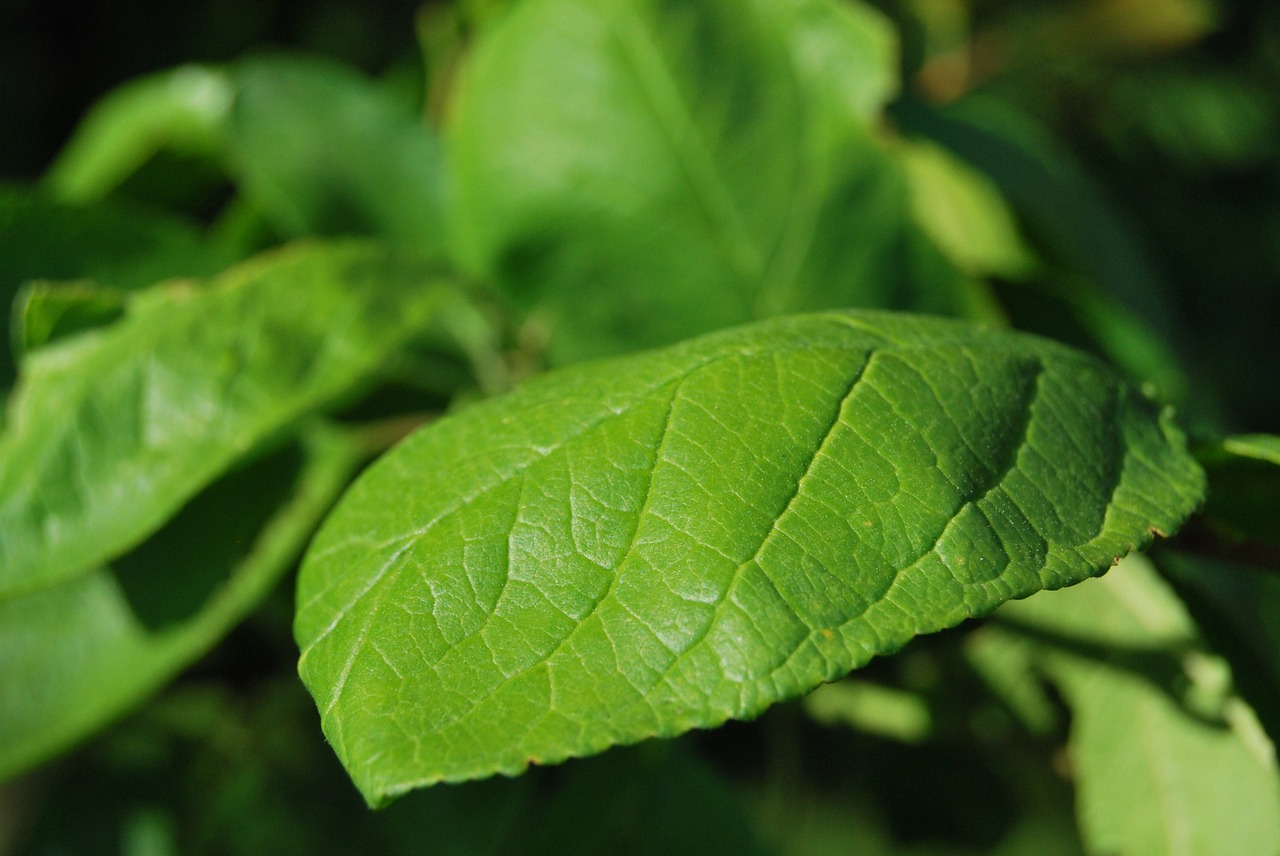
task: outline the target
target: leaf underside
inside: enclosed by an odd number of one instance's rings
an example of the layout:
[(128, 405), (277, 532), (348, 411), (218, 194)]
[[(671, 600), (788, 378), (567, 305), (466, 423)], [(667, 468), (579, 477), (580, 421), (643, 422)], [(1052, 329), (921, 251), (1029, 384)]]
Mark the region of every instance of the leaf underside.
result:
[(369, 469), (330, 516), (303, 565), (295, 633), (302, 650), (300, 673), (320, 706), (326, 735), (367, 799), (375, 805), (417, 786), (488, 776), (757, 714), (926, 634), (988, 612), (1004, 601), (1079, 582), (1180, 524), (1200, 500), (1203, 478), (1170, 421), (1091, 358), (1040, 339), (945, 321), (872, 313), (829, 313), (768, 321), (644, 355), (553, 373), (512, 396), (483, 403), (421, 431)]

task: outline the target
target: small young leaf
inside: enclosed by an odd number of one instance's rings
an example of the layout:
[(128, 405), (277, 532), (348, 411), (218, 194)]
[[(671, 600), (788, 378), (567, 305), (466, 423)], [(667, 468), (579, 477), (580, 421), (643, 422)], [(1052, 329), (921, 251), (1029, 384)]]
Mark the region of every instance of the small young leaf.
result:
[(126, 310), (127, 294), (123, 290), (102, 286), (90, 280), (76, 280), (68, 282), (38, 280), (29, 283), (18, 295), (13, 308), (12, 333), (14, 356), (19, 360), (28, 352), (66, 336), (108, 324), (122, 316)]
[(235, 93), (234, 83), (225, 70), (193, 65), (188, 65), (128, 82), (112, 92), (95, 105), (50, 169), (45, 182), (59, 200), (72, 203), (101, 202), (112, 190), (158, 152), (169, 147), (188, 153), (213, 154), (218, 150)]
[(121, 321), (36, 351), (25, 361), (0, 447), (0, 600), (58, 583), (95, 568), (155, 530), (184, 501), (260, 443), (368, 382), (407, 338), (419, 332), (455, 293), (429, 269), (396, 260), (373, 246), (296, 246), (235, 267), (205, 286), (182, 281), (137, 293)]
[(383, 87), (334, 62), (284, 55), (251, 58), (223, 66), (183, 66), (125, 84), (102, 99), (83, 122), (50, 171), (47, 185), (60, 200), (83, 203), (102, 201), (162, 150), (201, 155), (217, 163), (279, 233), (290, 239), (318, 235), (376, 235), (423, 254), (442, 252), (445, 234), (439, 142), (411, 103), (401, 104)]
[(1076, 583), (1180, 524), (1200, 500), (1202, 476), (1175, 426), (1100, 364), (1061, 345), (958, 323), (879, 313), (829, 313), (758, 323), (661, 351), (548, 375), (508, 398), (486, 401), (423, 430), (372, 467), (352, 488), (312, 544), (300, 578), (295, 634), (303, 652), (299, 671), (320, 706), (327, 736), (369, 802), (377, 804), (419, 785), (487, 776), (757, 714), (776, 701), (799, 695), (909, 641), (1037, 591)]

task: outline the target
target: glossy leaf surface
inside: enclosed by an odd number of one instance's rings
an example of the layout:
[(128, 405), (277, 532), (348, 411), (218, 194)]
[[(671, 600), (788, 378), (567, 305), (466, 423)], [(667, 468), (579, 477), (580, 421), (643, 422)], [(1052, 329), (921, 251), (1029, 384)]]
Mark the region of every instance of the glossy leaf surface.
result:
[(956, 323), (878, 313), (832, 313), (781, 319), (706, 337), (666, 350), (551, 374), (511, 396), (482, 403), (419, 432), (366, 472), (323, 526), (303, 564), (295, 632), (303, 652), (299, 670), (321, 709), (327, 736), (368, 800), (376, 804), (418, 785), (504, 773), (755, 714), (928, 633), (1043, 589), (1065, 586), (1095, 574), (1160, 531), (1172, 532), (1199, 501), (1202, 476), (1172, 424), (1095, 360), (1046, 341)]
[(88, 572), (152, 532), (189, 497), (255, 447), (309, 413), (337, 401), (378, 372), (388, 355), (419, 331), (450, 293), (427, 269), (393, 260), (383, 250), (359, 245), (297, 246), (236, 267), (205, 285), (181, 281), (136, 294), (122, 320), (38, 350), (25, 361), (0, 446), (0, 600), (40, 589)]

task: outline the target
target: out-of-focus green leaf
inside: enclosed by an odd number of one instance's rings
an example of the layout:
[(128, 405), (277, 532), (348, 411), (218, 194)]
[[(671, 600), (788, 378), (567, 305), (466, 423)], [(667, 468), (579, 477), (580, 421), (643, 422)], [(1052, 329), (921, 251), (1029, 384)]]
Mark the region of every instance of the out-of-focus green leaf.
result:
[(127, 314), (117, 322), (33, 352), (25, 362), (0, 448), (0, 600), (32, 592), (90, 572), (158, 528), (183, 502), (253, 449), (315, 410), (333, 405), (376, 376), (390, 357), (458, 294), (431, 269), (393, 257), (375, 246), (345, 244), (294, 246), (235, 267), (207, 284), (178, 282), (133, 294)]
[(891, 90), (892, 50), (886, 29), (867, 8), (824, 0), (720, 0), (681, 6), (645, 0), (534, 0), (517, 6), (480, 39), (461, 80), (448, 139), (457, 211), (453, 241), (465, 269), (494, 278), (553, 327), (551, 357), (563, 361), (671, 341), (749, 319), (797, 310), (849, 306), (918, 306), (903, 292), (932, 286), (908, 277), (913, 235), (905, 176), (872, 136), (870, 121)]
[(939, 145), (928, 142), (903, 142), (896, 147), (895, 153), (905, 169), (910, 184), (913, 213), (924, 230), (959, 268), (972, 275), (995, 275), (1012, 279), (1024, 278), (1038, 262), (1022, 237), (1011, 210), (991, 180), (957, 158)]
[(57, 200), (82, 204), (102, 201), (121, 183), (157, 153), (166, 149), (214, 156), (221, 147), (226, 122), (235, 94), (235, 85), (227, 71), (204, 66), (189, 65), (129, 82), (105, 96), (89, 113), (46, 176), (46, 184)]
[(1179, 601), (1144, 559), (1132, 557), (1105, 577), (1071, 589), (1006, 605), (998, 614), (1042, 641), (1038, 655), (1042, 668), (1063, 691), (1073, 714), (1070, 750), (1077, 782), (1080, 822), (1091, 851), (1119, 856), (1145, 856), (1273, 853), (1280, 850), (1280, 777), (1273, 747), (1248, 706), (1231, 692), (1226, 664), (1199, 648), (1195, 626)]
[(1206, 463), (1212, 464), (1236, 458), (1242, 458), (1271, 463), (1280, 466), (1280, 436), (1259, 434), (1235, 435), (1222, 438), (1216, 443), (1216, 448), (1205, 449), (1200, 456)]
[[(296, 559), (315, 526), (350, 477), (364, 451), (333, 431), (314, 429), (305, 435), (303, 467), (294, 474), (270, 459), (252, 466), (237, 483), (238, 494), (222, 497), (221, 505), (200, 504), (198, 518), (182, 522), (186, 549), (126, 559), (137, 565), (130, 573), (141, 574), (141, 595), (155, 599), (162, 593), (180, 597), (196, 578), (213, 575), (214, 591), (191, 615), (149, 630), (128, 598), (119, 571), (101, 569), (35, 592), (0, 602), (0, 780), (6, 779), (62, 751), (144, 699), (204, 653), (263, 598)], [(245, 506), (255, 510), (261, 493), (287, 498), (279, 507), (265, 508), (248, 529), (236, 520)]]
[(889, 737), (907, 742), (918, 742), (927, 737), (932, 729), (932, 718), (926, 701), (918, 695), (902, 690), (865, 681), (847, 679), (841, 682), (823, 685), (804, 698), (806, 712), (818, 721), (826, 723), (843, 723), (870, 733)]
[(439, 144), (414, 105), (396, 98), (386, 88), (332, 61), (270, 55), (224, 66), (186, 66), (125, 85), (102, 100), (77, 131), (49, 173), (47, 184), (59, 199), (83, 203), (102, 201), (160, 151), (194, 152), (212, 158), (281, 235), (288, 238), (324, 234), (372, 234), (426, 255), (438, 255), (444, 247), (445, 231)]
[(205, 240), (197, 229), (183, 220), (123, 204), (84, 207), (57, 203), (44, 194), (22, 188), (0, 186), (0, 308), (5, 318), (0, 327), (0, 389), (10, 385), (15, 372), (9, 357), (15, 346), (10, 342), (11, 308), (20, 288), (29, 280), (67, 280), (85, 278), (113, 288), (132, 290), (178, 276), (210, 276), (234, 261), (224, 247)]
[(123, 290), (102, 286), (92, 280), (77, 280), (69, 282), (41, 281), (33, 281), (18, 294), (13, 310), (12, 337), (16, 360), (20, 360), (25, 353), (65, 336), (111, 323), (123, 315), (126, 309), (127, 293)]
[[(1280, 569), (1280, 512), (1275, 503), (1280, 494), (1280, 436), (1255, 434), (1223, 437), (1203, 444), (1196, 450), (1209, 478), (1210, 491), (1204, 512), (1208, 524), (1225, 541), (1255, 541), (1263, 545), (1255, 556), (1241, 555), (1237, 558)], [(1246, 544), (1217, 544), (1228, 549), (1239, 546), (1245, 553), (1250, 549)]]
[(445, 228), (441, 182), (441, 155), (438, 142), (411, 105), (403, 105), (377, 85), (340, 65), (319, 60), (273, 57), (242, 62), (231, 69), (237, 93), (227, 126), (227, 163), (242, 192), (263, 209), (272, 223), (287, 237), (321, 234), (373, 234), (423, 254), (438, 255), (444, 248)]
[(1028, 732), (1037, 735), (1049, 735), (1058, 725), (1060, 716), (1035, 670), (1035, 649), (1033, 643), (1016, 638), (987, 626), (977, 630), (964, 639), (964, 652), (969, 663)]
[[(1139, 379), (1155, 383), (1166, 400), (1184, 401), (1188, 385), (1177, 349), (1186, 337), (1175, 313), (1166, 281), (1130, 226), (1082, 167), (1025, 117), (976, 96), (941, 112), (915, 104), (906, 104), (895, 115), (905, 130), (932, 138), (991, 178), (1025, 225), (1029, 236), (1048, 256), (1046, 260), (1075, 275), (1052, 283), (1047, 298), (1072, 314), (1106, 356)], [(1055, 336), (1064, 319), (1051, 313), (1051, 324), (1033, 329)], [(1018, 326), (1028, 326), (1016, 312), (1010, 312)], [(1205, 408), (1199, 396), (1188, 405)]]
[(1235, 683), (1241, 695), (1253, 708), (1274, 743), (1280, 739), (1280, 577), (1275, 572), (1170, 548), (1156, 553), (1158, 566), (1180, 595), (1207, 641), (1230, 662)]
[(377, 805), (418, 786), (503, 773), (757, 714), (774, 702), (803, 693), (909, 641), (990, 610), (1007, 599), (1085, 579), (1162, 531), (1172, 532), (1200, 500), (1201, 476), (1172, 423), (1093, 359), (1048, 341), (954, 322), (882, 313), (830, 313), (762, 322), (660, 351), (563, 371), (437, 422), (386, 455), (355, 484), (313, 542), (300, 577), (295, 633), (302, 651), (300, 673), (319, 704), (327, 736), (368, 801)]

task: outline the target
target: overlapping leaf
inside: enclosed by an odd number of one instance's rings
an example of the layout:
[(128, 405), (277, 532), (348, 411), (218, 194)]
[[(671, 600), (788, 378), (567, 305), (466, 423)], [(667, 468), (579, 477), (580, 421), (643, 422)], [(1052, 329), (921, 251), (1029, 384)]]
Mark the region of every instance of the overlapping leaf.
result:
[[(906, 180), (872, 136), (873, 118), (894, 87), (894, 40), (883, 22), (865, 7), (822, 0), (718, 1), (682, 5), (643, 0), (535, 0), (518, 5), (478, 43), (458, 92), (449, 141), (455, 200), (455, 244), (466, 267), (495, 279), (553, 326), (552, 355), (562, 361), (666, 343), (750, 319), (791, 311), (849, 306), (917, 306), (915, 295), (903, 294), (909, 243), (919, 237), (910, 217)], [(952, 279), (922, 280), (913, 269), (910, 287), (943, 293), (923, 302), (950, 310)]]
[(1230, 673), (1224, 663), (1203, 649), (1189, 615), (1148, 563), (1134, 557), (1103, 580), (1007, 607), (998, 614), (1038, 638), (1036, 662), (1063, 691), (1072, 710), (1071, 757), (1076, 778), (1081, 829), (1092, 853), (1137, 856), (1273, 853), (1280, 849), (1280, 784), (1273, 747), (1245, 702), (1230, 693)]
[(27, 280), (89, 278), (105, 286), (133, 291), (169, 277), (213, 275), (234, 260), (220, 246), (204, 241), (198, 230), (180, 218), (164, 215), (123, 204), (105, 204), (90, 208), (58, 203), (46, 195), (20, 188), (0, 187), (0, 321), (0, 388), (9, 386), (13, 378), (10, 338), (10, 311), (19, 290)]
[(294, 247), (232, 269), (206, 285), (179, 282), (136, 294), (122, 320), (36, 351), (25, 362), (0, 448), (0, 600), (31, 592), (88, 572), (152, 532), (188, 498), (261, 443), (316, 409), (330, 405), (372, 378), (396, 349), (420, 330), (453, 292), (421, 265), (399, 262), (377, 248), (359, 245)]
[(196, 154), (218, 165), (279, 235), (290, 238), (320, 235), (372, 234), (427, 255), (443, 248), (444, 225), (439, 144), (410, 99), (397, 99), (389, 88), (331, 61), (282, 55), (250, 58), (225, 66), (185, 66), (131, 82), (105, 97), (88, 116), (52, 168), (47, 184), (59, 198), (76, 202), (99, 202), (161, 151)]
[[(182, 544), (170, 554), (138, 558), (146, 565), (132, 570), (143, 589), (131, 600), (120, 572), (105, 567), (29, 595), (0, 602), (0, 782), (74, 743), (136, 704), (208, 650), (267, 593), (297, 558), (318, 521), (345, 485), (363, 452), (328, 429), (309, 430), (300, 471), (294, 474), (278, 466), (256, 467), (244, 476), (276, 483), (236, 486), (255, 490), (251, 495), (229, 495), (214, 507), (197, 509), (204, 518), (184, 520)], [(172, 610), (202, 576), (216, 575), (214, 592), (189, 615), (150, 629), (139, 619), (139, 603), (164, 599), (161, 608)], [(253, 512), (266, 499), (266, 520), (249, 519), (250, 532), (235, 519), (245, 505)], [(275, 506), (281, 491), (286, 499)], [(242, 533), (250, 543), (237, 542)]]
[(989, 611), (1008, 599), (1077, 582), (1180, 523), (1199, 500), (1202, 476), (1169, 421), (1092, 359), (1045, 341), (948, 322), (882, 314), (833, 313), (762, 322), (663, 351), (553, 374), (510, 397), (479, 405), (421, 432), (370, 469), (330, 517), (304, 561), (295, 631), (303, 652), (299, 670), (320, 706), (328, 738), (367, 798), (374, 804), (419, 785), (490, 775), (752, 715), (927, 633)]

